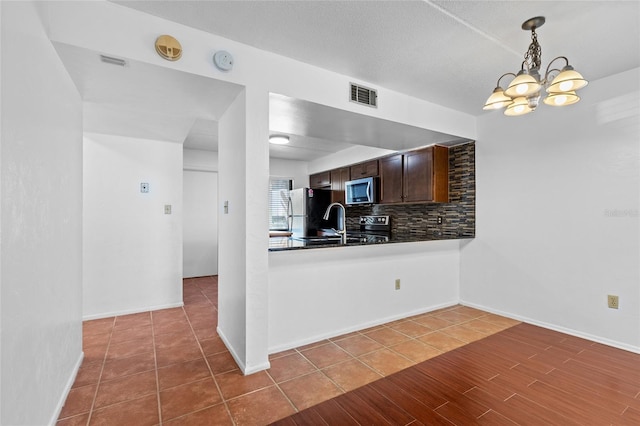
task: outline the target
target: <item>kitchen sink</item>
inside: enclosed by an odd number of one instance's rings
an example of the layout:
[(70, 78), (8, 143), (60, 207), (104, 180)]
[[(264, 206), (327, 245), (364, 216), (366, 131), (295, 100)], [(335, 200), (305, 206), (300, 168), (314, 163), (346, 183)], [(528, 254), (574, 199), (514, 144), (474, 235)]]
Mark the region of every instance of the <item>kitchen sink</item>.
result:
[(308, 236), (304, 237), (291, 237), (297, 240), (306, 242), (308, 244), (333, 244), (341, 242), (341, 236)]
[[(360, 243), (376, 243), (389, 241), (387, 236), (386, 236), (363, 233), (347, 233), (346, 242), (351, 244)], [(299, 241), (303, 241), (307, 244), (337, 244), (341, 243), (341, 235), (326, 235), (324, 236), (308, 236), (304, 237), (298, 236), (292, 238)]]

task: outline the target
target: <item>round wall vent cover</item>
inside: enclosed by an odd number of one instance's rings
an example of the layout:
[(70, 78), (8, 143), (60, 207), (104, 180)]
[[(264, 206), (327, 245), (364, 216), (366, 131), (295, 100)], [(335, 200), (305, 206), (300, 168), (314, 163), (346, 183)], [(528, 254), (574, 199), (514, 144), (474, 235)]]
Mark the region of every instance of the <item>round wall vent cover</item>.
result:
[(181, 58), (182, 52), (182, 48), (179, 42), (173, 37), (169, 35), (160, 35), (156, 40), (155, 44), (156, 52), (163, 58), (170, 61), (175, 61)]

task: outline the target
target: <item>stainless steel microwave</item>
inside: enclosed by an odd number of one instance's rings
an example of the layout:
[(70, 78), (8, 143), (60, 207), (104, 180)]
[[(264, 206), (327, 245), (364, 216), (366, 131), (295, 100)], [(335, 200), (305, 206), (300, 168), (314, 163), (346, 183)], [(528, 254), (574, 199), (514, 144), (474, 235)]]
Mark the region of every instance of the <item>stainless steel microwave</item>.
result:
[(345, 184), (345, 204), (350, 205), (369, 204), (373, 204), (377, 202), (377, 186), (376, 188), (377, 179), (373, 177), (369, 177), (348, 181)]

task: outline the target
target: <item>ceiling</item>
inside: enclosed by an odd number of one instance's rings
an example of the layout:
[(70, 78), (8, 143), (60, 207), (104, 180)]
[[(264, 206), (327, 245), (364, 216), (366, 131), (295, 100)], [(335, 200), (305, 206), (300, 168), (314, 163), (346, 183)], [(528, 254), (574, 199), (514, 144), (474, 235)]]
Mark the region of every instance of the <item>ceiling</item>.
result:
[(546, 24), (537, 31), (542, 50), (543, 66), (558, 55), (567, 56), (573, 66), (590, 81), (640, 66), (640, 1), (439, 1), (423, 0), (372, 1), (121, 1), (117, 3), (256, 47), (292, 58), (473, 115), (479, 115), (499, 76), (507, 72), (517, 72), (530, 42), (530, 32), (520, 29), (522, 22), (534, 16), (546, 16)]
[(84, 131), (183, 143), (187, 134), (192, 140), (193, 148), (209, 149), (208, 144), (214, 134), (217, 142), (217, 121), (241, 90), (242, 86), (128, 59), (125, 66), (103, 63), (99, 54), (91, 50), (60, 43), (53, 43), (83, 99)]
[[(632, 1), (382, 1), (175, 1), (113, 1), (119, 4), (359, 79), (370, 85), (391, 89), (474, 115), (483, 114), (482, 105), (503, 73), (517, 71), (530, 40), (530, 33), (520, 30), (521, 23), (532, 16), (545, 15), (547, 22), (537, 33), (543, 52), (543, 67), (555, 56), (564, 55), (590, 81), (640, 66), (640, 2)], [(73, 46), (56, 44), (56, 48), (79, 89), (85, 104), (85, 130), (184, 143), (185, 148), (217, 150), (217, 120), (242, 88), (236, 85), (127, 59), (127, 65), (123, 67), (101, 63), (97, 53)], [(291, 143), (284, 147), (270, 147), (271, 157), (301, 160), (309, 160), (359, 144), (404, 150), (424, 140), (453, 144), (455, 137), (343, 111), (273, 94), (270, 100), (270, 131), (291, 135)], [(388, 134), (393, 134), (396, 146), (386, 144)], [(333, 126), (321, 125), (330, 119)]]

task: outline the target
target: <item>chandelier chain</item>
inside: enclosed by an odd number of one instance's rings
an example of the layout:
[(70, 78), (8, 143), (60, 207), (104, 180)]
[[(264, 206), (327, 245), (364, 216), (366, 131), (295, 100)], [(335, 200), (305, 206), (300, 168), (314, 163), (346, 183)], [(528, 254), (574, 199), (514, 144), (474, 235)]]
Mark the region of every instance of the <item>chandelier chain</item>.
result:
[(530, 31), (532, 32), (531, 37), (532, 41), (524, 57), (526, 63), (529, 67), (529, 69), (540, 69), (541, 65), (541, 47), (537, 40), (537, 35), (534, 28)]

